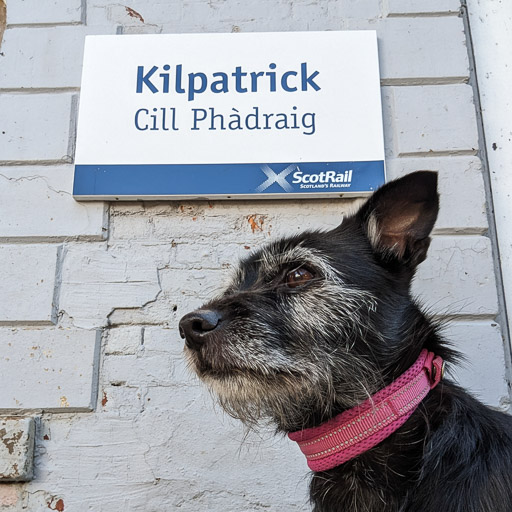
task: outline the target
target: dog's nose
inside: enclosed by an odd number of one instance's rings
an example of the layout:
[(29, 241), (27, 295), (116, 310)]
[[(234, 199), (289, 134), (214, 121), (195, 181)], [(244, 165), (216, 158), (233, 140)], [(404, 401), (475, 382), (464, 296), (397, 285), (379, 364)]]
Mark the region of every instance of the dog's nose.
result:
[(222, 319), (220, 313), (214, 310), (203, 310), (197, 310), (184, 316), (180, 321), (179, 326), (180, 336), (185, 339), (186, 344), (189, 348), (198, 349), (206, 340), (206, 335), (217, 328)]

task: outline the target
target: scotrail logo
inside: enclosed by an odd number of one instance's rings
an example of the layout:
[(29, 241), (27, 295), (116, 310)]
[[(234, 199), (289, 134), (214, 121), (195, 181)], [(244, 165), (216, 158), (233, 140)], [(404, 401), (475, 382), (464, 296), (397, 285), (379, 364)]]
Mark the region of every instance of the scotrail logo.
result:
[[(266, 164), (260, 167), (267, 178), (260, 186), (256, 188), (256, 192), (263, 192), (276, 182), (285, 192), (291, 192), (297, 189), (328, 189), (351, 188), (353, 170), (348, 170), (340, 172), (332, 170), (312, 172), (304, 172), (295, 164), (288, 165), (282, 172), (277, 173)], [(292, 173), (292, 185), (285, 179)]]
[(297, 165), (294, 164), (290, 165), (278, 174), (276, 174), (266, 163), (260, 167), (263, 172), (267, 176), (267, 180), (264, 181), (260, 186), (256, 188), (256, 192), (263, 192), (275, 183), (278, 183), (284, 191), (289, 192), (293, 191), (293, 187), (287, 182), (286, 177), (296, 169), (298, 169)]

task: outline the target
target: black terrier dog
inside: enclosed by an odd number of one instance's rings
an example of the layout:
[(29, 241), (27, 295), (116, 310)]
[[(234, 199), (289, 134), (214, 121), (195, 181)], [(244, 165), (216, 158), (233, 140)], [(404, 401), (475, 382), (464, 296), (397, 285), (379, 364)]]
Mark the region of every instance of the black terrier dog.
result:
[(328, 232), (314, 231), (275, 241), (241, 263), (236, 278), (221, 296), (182, 318), (179, 331), (186, 340), (185, 352), (192, 369), (215, 392), (226, 411), (251, 426), (262, 420), (269, 420), (298, 443), (313, 471), (310, 492), (314, 512), (512, 512), (512, 417), (487, 408), (449, 380), (442, 380), (443, 361), (453, 362), (457, 356), (441, 337), (438, 326), (429, 320), (410, 296), (410, 285), (417, 265), (425, 259), (438, 210), (437, 173), (420, 171), (382, 186), (354, 215), (344, 219), (340, 226)]

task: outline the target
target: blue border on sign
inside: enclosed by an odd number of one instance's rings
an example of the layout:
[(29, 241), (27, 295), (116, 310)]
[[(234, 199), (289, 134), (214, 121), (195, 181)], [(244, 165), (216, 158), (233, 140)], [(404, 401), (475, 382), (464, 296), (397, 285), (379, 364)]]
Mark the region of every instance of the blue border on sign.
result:
[(385, 182), (384, 160), (356, 162), (328, 162), (240, 164), (150, 164), (122, 165), (75, 165), (73, 196), (192, 196), (231, 195), (302, 194), (372, 192)]

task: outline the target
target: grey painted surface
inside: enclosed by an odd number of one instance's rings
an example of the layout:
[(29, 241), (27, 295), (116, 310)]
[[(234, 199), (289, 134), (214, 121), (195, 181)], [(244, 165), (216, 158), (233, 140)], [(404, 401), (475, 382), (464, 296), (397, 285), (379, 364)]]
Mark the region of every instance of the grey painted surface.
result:
[[(23, 413), (42, 416), (36, 433), (35, 480), (29, 483), (0, 485), (0, 507), (7, 512), (61, 510), (72, 511), (276, 511), (308, 511), (306, 463), (291, 443), (265, 432), (245, 438), (241, 426), (213, 407), (211, 397), (188, 372), (181, 357), (182, 343), (176, 330), (179, 316), (199, 305), (223, 285), (236, 259), (274, 237), (304, 229), (336, 226), (357, 200), (223, 202), (76, 204), (71, 197), (72, 165), (83, 39), (86, 34), (209, 32), (292, 30), (376, 29), (379, 36), (387, 165), (390, 178), (419, 169), (440, 170), (441, 209), (429, 258), (419, 271), (414, 290), (438, 317), (450, 317), (447, 335), (468, 357), (467, 366), (451, 372), (491, 406), (506, 409), (509, 405), (502, 334), (495, 318), (500, 312), (487, 219), (479, 141), (464, 28), (457, 1), (375, 0), (263, 0), (251, 3), (234, 0), (132, 0), (125, 5), (106, 0), (56, 0), (43, 5), (33, 0), (11, 0), (0, 60), (0, 252), (3, 264), (0, 268), (0, 372), (3, 414)], [(97, 332), (101, 333), (101, 351), (98, 355)]]

